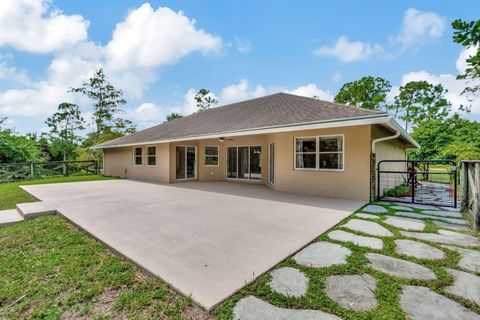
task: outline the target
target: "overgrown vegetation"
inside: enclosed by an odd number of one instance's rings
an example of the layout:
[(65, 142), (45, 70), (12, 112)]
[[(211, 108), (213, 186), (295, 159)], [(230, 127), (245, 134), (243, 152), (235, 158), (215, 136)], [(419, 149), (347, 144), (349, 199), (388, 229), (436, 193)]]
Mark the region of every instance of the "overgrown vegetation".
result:
[[(238, 301), (245, 297), (252, 295), (278, 307), (293, 309), (315, 309), (334, 314), (346, 320), (370, 320), (374, 319), (403, 320), (407, 318), (400, 306), (400, 298), (401, 288), (405, 285), (417, 285), (427, 287), (455, 301), (480, 314), (480, 306), (461, 298), (452, 295), (445, 291), (445, 288), (453, 283), (453, 279), (443, 268), (458, 268), (460, 254), (431, 242), (429, 244), (445, 252), (445, 258), (438, 260), (423, 260), (394, 253), (394, 240), (406, 238), (395, 228), (376, 219), (375, 221), (392, 232), (395, 236), (382, 238), (385, 246), (381, 251), (362, 247), (356, 245), (332, 240), (327, 237), (328, 232), (334, 229), (343, 230), (365, 236), (365, 234), (340, 227), (351, 219), (364, 219), (352, 216), (342, 220), (338, 225), (317, 238), (313, 241), (326, 241), (339, 244), (350, 249), (352, 253), (347, 259), (347, 263), (343, 265), (336, 265), (325, 268), (311, 268), (297, 264), (292, 258), (288, 258), (273, 268), (294, 267), (303, 272), (309, 278), (309, 285), (306, 295), (300, 298), (286, 297), (271, 290), (268, 284), (271, 278), (270, 272), (260, 277), (214, 309), (213, 314), (220, 320), (231, 320), (233, 315), (233, 309)], [(377, 288), (375, 292), (375, 296), (379, 304), (377, 308), (363, 312), (357, 312), (342, 307), (328, 296), (325, 292), (325, 282), (327, 277), (333, 275), (340, 275), (365, 274), (369, 274), (377, 280)], [(437, 275), (437, 280), (407, 280), (380, 272), (370, 267), (365, 256), (369, 251), (398, 258), (420, 264), (432, 270)], [(439, 227), (432, 223), (430, 219), (425, 219), (427, 225), (424, 232), (435, 232)], [(389, 212), (381, 215), (392, 215), (396, 210), (385, 205)]]
[(400, 185), (399, 185), (385, 191), (384, 192), (384, 196), (389, 197), (400, 197), (406, 195), (407, 195), (410, 190), (410, 188), (408, 184), (404, 183)]

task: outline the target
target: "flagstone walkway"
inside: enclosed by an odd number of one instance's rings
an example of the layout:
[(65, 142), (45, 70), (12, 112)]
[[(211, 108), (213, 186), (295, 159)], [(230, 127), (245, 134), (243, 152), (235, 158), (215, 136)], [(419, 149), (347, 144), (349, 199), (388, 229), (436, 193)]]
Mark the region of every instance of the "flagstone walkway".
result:
[[(398, 284), (397, 301), (398, 317), (424, 320), (449, 319), (480, 320), (480, 241), (478, 235), (469, 230), (467, 220), (458, 212), (441, 208), (404, 204), (375, 203), (366, 206), (305, 248), (264, 277), (270, 279), (269, 288), (251, 290), (236, 302), (232, 312), (234, 320), (266, 319), (294, 319), (298, 320), (325, 319), (342, 319), (366, 311), (366, 319), (372, 317), (389, 303), (377, 291), (388, 282)], [(324, 295), (325, 302), (318, 307), (304, 299), (313, 296)], [(311, 308), (294, 308), (295, 305), (311, 306)], [(400, 211), (409, 218), (399, 217)], [(282, 301), (288, 301), (282, 309)], [(389, 294), (389, 289), (382, 288)], [(276, 295), (268, 294), (269, 290)]]

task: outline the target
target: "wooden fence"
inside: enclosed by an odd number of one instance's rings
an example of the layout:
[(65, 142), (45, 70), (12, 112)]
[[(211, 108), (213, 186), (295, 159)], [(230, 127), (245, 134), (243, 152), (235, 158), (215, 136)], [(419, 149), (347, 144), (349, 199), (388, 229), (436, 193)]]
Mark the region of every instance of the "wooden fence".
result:
[(471, 215), (474, 222), (474, 228), (479, 231), (480, 225), (480, 160), (472, 160), (470, 161), (462, 161), (460, 165), (461, 170), (460, 177), (460, 188), (462, 196), (461, 209), (462, 212), (465, 212)]
[(38, 162), (10, 163), (0, 163), (0, 183), (38, 179), (44, 178), (64, 176), (84, 174), (99, 174), (98, 162), (95, 160), (84, 160), (82, 161), (60, 161)]

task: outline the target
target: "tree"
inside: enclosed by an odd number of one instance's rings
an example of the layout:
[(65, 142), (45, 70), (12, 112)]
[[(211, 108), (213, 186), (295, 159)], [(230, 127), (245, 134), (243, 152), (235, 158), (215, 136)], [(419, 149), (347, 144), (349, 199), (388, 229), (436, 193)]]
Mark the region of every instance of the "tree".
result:
[(451, 104), (444, 96), (446, 92), (441, 84), (433, 85), (425, 81), (412, 81), (401, 87), (399, 95), (395, 97), (393, 106), (389, 107), (394, 110), (394, 117), (399, 118), (405, 122), (405, 129), (408, 130), (409, 124), (416, 125), (424, 121), (433, 120), (441, 120), (447, 117), (451, 109)]
[(423, 160), (441, 158), (445, 156), (445, 150), (449, 145), (453, 144), (457, 145), (461, 142), (480, 147), (480, 123), (460, 118), (458, 113), (444, 120), (435, 120), (425, 121), (413, 128), (411, 134), (422, 147), (409, 152), (409, 157), (415, 159), (421, 159)]
[(452, 22), (452, 26), (454, 30), (453, 41), (460, 44), (466, 48), (474, 48), (475, 54), (466, 59), (467, 67), (463, 74), (458, 75), (456, 79), (461, 79), (473, 82), (472, 86), (466, 87), (462, 93), (467, 95), (471, 100), (480, 90), (480, 82), (475, 80), (480, 80), (480, 20), (467, 22), (460, 19), (458, 19)]
[(459, 141), (455, 141), (444, 148), (442, 152), (442, 158), (455, 160), (458, 163), (463, 160), (476, 160), (480, 159), (480, 147), (472, 143)]
[(184, 117), (180, 114), (175, 112), (174, 112), (170, 113), (170, 114), (166, 116), (166, 122), (172, 121), (178, 119), (182, 118)]
[(17, 135), (11, 130), (4, 130), (0, 132), (0, 163), (6, 163), (27, 162), (39, 160), (40, 155), (40, 151), (37, 147), (35, 141), (23, 136)]
[(216, 106), (218, 103), (217, 99), (215, 97), (209, 90), (205, 89), (200, 89), (197, 93), (194, 98), (198, 111), (202, 111), (208, 109), (212, 106)]
[(358, 80), (346, 83), (342, 87), (334, 98), (334, 102), (357, 106), (366, 109), (375, 109), (382, 110), (386, 109), (386, 97), (392, 86), (389, 81), (379, 77), (366, 76)]
[(81, 141), (81, 137), (77, 135), (77, 132), (84, 129), (84, 120), (78, 105), (67, 103), (61, 103), (58, 107), (58, 111), (48, 118), (45, 122), (49, 129), (49, 136), (52, 144), (56, 146), (63, 156), (63, 160), (65, 161), (72, 155), (76, 148), (79, 141)]
[(97, 144), (103, 134), (109, 131), (117, 131), (124, 134), (130, 133), (135, 131), (135, 126), (131, 121), (122, 119), (117, 116), (124, 111), (119, 107), (126, 104), (126, 101), (123, 97), (123, 93), (121, 90), (117, 90), (106, 78), (103, 69), (98, 69), (90, 79), (78, 88), (71, 88), (71, 92), (81, 93), (83, 95), (87, 96), (93, 103), (93, 121), (95, 125), (95, 132), (93, 133), (92, 140), (93, 144)]

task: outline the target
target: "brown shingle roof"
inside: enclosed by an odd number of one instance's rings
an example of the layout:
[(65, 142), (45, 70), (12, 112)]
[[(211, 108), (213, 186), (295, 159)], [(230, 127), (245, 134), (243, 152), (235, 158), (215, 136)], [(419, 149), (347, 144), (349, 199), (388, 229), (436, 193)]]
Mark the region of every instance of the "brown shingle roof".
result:
[(240, 102), (195, 113), (177, 120), (171, 121), (119, 138), (100, 144), (97, 148), (117, 146), (184, 138), (210, 134), (219, 134), (236, 131), (299, 124), (320, 121), (348, 119), (362, 117), (387, 116), (385, 112), (370, 110), (284, 93), (278, 93), (271, 95)]

